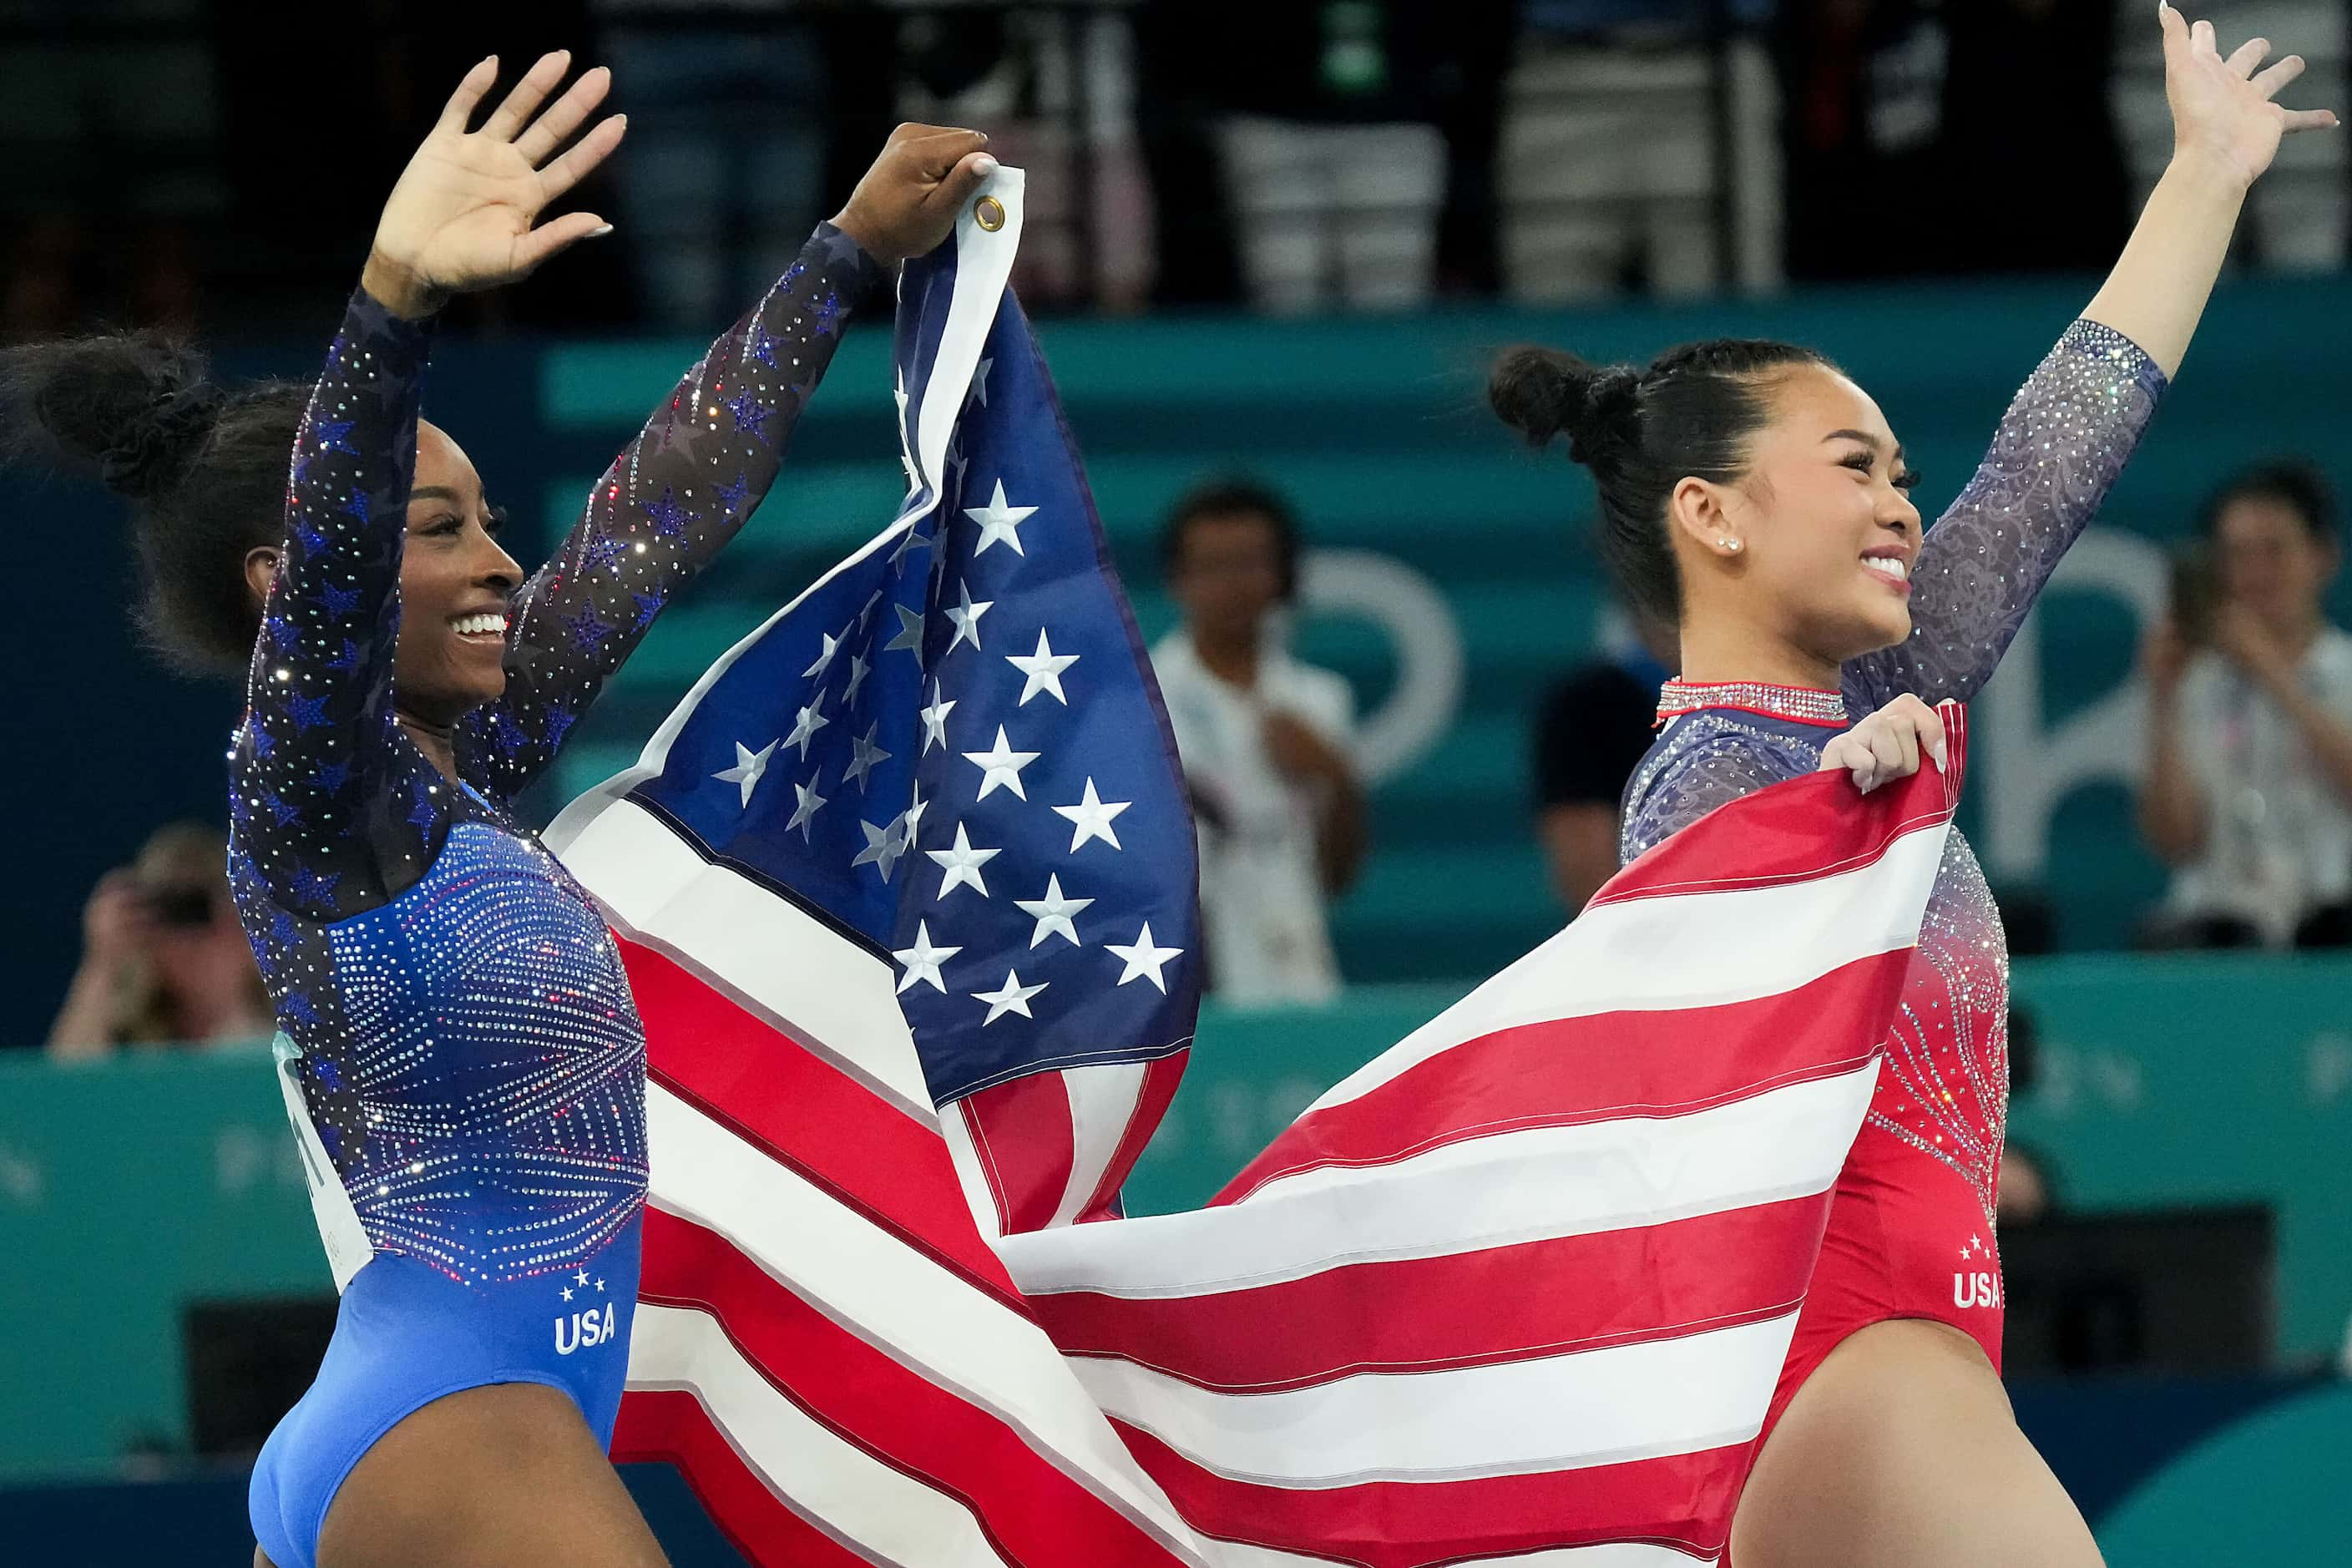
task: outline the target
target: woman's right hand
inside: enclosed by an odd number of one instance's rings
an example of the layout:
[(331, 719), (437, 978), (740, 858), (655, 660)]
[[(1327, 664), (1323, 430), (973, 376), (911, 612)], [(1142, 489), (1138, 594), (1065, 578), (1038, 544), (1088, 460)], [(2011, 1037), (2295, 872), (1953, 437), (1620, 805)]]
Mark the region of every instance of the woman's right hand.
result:
[(1885, 783), (1916, 773), (1923, 753), (1934, 758), (1939, 769), (1947, 765), (1945, 725), (1935, 710), (1915, 696), (1905, 694), (1832, 740), (1822, 752), (1818, 772), (1850, 771), (1858, 790), (1865, 794)]
[(480, 62), (464, 78), (394, 186), (383, 212), (362, 283), (370, 294), (398, 315), (414, 319), (429, 314), (455, 293), (484, 289), (522, 279), (560, 250), (608, 226), (594, 214), (569, 213), (535, 226), (541, 211), (603, 162), (623, 139), (625, 117), (607, 116), (561, 157), (554, 154), (603, 100), (610, 87), (610, 72), (601, 66), (585, 73), (542, 114), (540, 107), (570, 67), (567, 50), (542, 56), (477, 130), (467, 129), (473, 111), (498, 79), (496, 56)]

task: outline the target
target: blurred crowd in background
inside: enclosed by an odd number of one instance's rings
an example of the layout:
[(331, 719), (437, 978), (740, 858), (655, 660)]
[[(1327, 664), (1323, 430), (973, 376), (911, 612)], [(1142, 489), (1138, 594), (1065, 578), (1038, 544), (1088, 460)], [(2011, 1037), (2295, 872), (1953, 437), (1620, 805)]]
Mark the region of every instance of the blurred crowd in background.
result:
[[(631, 116), (629, 149), (578, 198), (615, 220), (617, 237), (529, 289), (466, 303), (466, 326), (700, 330), (726, 315), (843, 195), (898, 119), (986, 126), (1007, 161), (1036, 169), (1021, 286), (1032, 305), (1076, 311), (1243, 303), (1271, 310), (1398, 309), (1495, 296), (1534, 302), (1766, 288), (1786, 281), (2084, 269), (2109, 260), (2170, 149), (2155, 26), (2141, 0), (569, 0), (494, 8), (364, 0), (331, 8), (205, 0), (0, 0), (0, 332), (48, 333), (101, 318), (257, 331), (308, 321), (345, 285), (376, 201), (464, 68), (489, 49), (519, 61), (557, 44), (615, 68), (614, 104)], [(2341, 267), (2348, 171), (2341, 137), (2293, 142), (2240, 231), (2242, 258), (2266, 268)], [(2319, 101), (2341, 96), (2347, 9), (2332, 0), (2237, 7), (2306, 53)]]

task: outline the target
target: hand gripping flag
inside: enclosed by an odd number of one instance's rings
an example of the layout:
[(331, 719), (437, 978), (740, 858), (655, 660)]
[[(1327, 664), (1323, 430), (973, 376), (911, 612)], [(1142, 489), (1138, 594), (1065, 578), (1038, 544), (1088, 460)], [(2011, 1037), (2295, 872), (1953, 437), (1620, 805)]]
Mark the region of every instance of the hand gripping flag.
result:
[(909, 500), (883, 532), (719, 660), (626, 772), (569, 807), (546, 838), (609, 913), (647, 1028), (653, 1194), (616, 1458), (674, 1459), (730, 1538), (757, 1564), (1080, 1565), (1540, 1563), (1559, 1568), (1685, 1568), (1717, 1559), (1821, 1240), (1832, 1184), (1862, 1118), (1957, 798), (1959, 723), (1948, 775), (1927, 772), (1857, 801), (1841, 775), (1792, 782), (1726, 806), (1627, 868), (1582, 919), (1319, 1100), (1205, 1211), (1121, 1220), (1115, 1194), (1175, 1089), (1198, 998), (1192, 835), (1166, 724), (1044, 365), (1005, 280), (1022, 226), (1021, 175), (1001, 170), (940, 251), (905, 268), (895, 356)]

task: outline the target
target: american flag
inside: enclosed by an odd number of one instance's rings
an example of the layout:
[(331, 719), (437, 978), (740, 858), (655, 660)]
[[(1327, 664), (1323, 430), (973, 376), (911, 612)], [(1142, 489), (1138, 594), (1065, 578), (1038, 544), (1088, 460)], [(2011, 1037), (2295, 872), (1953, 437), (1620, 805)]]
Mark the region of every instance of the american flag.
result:
[(617, 1458), (674, 1459), (730, 1538), (757, 1564), (1078, 1565), (1525, 1563), (1579, 1568), (1682, 1568), (1716, 1560), (1808, 1280), (1836, 1173), (1861, 1120), (1955, 801), (1959, 762), (1854, 802), (1842, 777), (1799, 781), (1727, 806), (1628, 868), (1584, 918), (1326, 1095), (1205, 1211), (1116, 1219), (1116, 1191), (1175, 1089), (1198, 998), (1192, 833), (1168, 730), (1041, 359), (1005, 281), (1021, 228), (1020, 174), (1002, 170), (943, 250), (904, 271), (896, 365), (910, 498), (892, 526), (720, 659), (625, 773), (569, 807), (546, 837), (610, 915), (648, 1033), (652, 1191)]

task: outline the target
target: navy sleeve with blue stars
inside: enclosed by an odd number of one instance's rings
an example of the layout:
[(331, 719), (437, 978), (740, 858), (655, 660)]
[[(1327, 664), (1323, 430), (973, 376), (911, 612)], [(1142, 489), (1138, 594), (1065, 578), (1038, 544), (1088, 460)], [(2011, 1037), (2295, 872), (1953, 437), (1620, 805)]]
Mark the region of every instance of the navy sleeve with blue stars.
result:
[(402, 321), (363, 292), (354, 294), (298, 434), (289, 477), (282, 552), (248, 672), (247, 717), (230, 752), (232, 834), (236, 860), (276, 906), (310, 921), (331, 921), (377, 905), (420, 876), (446, 833), (452, 787), (397, 728), (391, 696), (399, 618), (398, 583), (430, 321)]
[(883, 292), (886, 274), (855, 242), (829, 224), (821, 225), (768, 294), (711, 347), (594, 486), (581, 518), (555, 555), (518, 593), (510, 609), (503, 699), (467, 716), (457, 737), (461, 773), (469, 784), (509, 800), (551, 763), (575, 721), (639, 641), (667, 600), (719, 552), (758, 506), (776, 476), (791, 434), (857, 304)]

